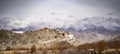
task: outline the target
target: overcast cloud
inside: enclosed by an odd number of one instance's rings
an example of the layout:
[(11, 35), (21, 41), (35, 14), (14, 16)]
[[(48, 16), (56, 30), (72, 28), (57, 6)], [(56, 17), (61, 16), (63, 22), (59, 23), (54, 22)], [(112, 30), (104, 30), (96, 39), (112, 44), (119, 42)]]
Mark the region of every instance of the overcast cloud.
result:
[[(113, 16), (118, 17), (119, 15), (120, 8), (119, 7), (120, 1), (118, 0), (0, 0), (0, 17), (5, 17), (7, 16), (19, 18), (42, 18), (42, 17), (50, 18), (59, 17), (55, 15), (56, 16), (51, 16), (51, 13), (56, 13), (60, 15), (64, 15), (60, 17), (62, 17), (62, 18), (66, 16), (72, 15), (78, 17), (76, 18), (92, 17), (98, 16), (105, 17), (108, 15), (106, 14), (112, 13)], [(47, 17), (46, 16), (47, 14)]]

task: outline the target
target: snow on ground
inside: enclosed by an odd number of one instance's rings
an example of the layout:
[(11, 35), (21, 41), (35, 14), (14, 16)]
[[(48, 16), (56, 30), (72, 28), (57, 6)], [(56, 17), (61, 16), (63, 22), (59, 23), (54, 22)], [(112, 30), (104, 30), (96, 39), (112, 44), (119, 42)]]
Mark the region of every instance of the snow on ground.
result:
[(23, 33), (23, 31), (13, 31), (11, 32), (18, 33)]

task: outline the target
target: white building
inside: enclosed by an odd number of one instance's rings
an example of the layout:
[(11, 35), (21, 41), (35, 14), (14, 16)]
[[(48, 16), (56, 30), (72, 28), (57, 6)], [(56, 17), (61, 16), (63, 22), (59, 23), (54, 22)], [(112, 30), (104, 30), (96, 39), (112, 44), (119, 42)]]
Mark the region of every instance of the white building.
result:
[(66, 36), (68, 37), (66, 38), (72, 39), (75, 37), (71, 34), (70, 34)]

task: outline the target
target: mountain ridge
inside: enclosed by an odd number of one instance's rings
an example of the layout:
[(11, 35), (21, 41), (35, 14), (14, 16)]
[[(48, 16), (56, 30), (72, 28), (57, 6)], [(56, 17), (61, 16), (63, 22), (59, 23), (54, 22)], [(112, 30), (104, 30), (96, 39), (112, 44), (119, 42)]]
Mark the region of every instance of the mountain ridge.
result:
[[(75, 29), (74, 30), (80, 31), (78, 30), (84, 31), (89, 29), (102, 28), (106, 30), (113, 31), (120, 31), (120, 28), (119, 30), (120, 26), (120, 18), (116, 18), (108, 17), (107, 18), (103, 17), (90, 17), (76, 20), (73, 22), (69, 23), (68, 21), (68, 23), (62, 22), (66, 24), (60, 24), (62, 25), (58, 27), (56, 24), (56, 26), (55, 25), (44, 22), (39, 22), (41, 21), (37, 22), (33, 21), (27, 22), (25, 22), (29, 20), (21, 20), (13, 18), (7, 17), (6, 18), (1, 18), (0, 21), (1, 26), (0, 24), (0, 29), (15, 30), (20, 30), (24, 31), (37, 30), (41, 28), (41, 29), (45, 27), (51, 28), (51, 26), (55, 26), (56, 27), (54, 27), (51, 29), (60, 28), (69, 29), (70, 27)], [(57, 23), (53, 23), (55, 24)], [(17, 26), (18, 25), (20, 26)], [(38, 26), (39, 25), (41, 26)]]

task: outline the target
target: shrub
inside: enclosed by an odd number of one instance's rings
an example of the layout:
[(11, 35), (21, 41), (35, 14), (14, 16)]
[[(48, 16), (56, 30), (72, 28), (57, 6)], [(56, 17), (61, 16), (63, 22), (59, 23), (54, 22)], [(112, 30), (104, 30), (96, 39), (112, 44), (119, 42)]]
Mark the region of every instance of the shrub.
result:
[(36, 51), (36, 47), (37, 46), (33, 45), (31, 47), (31, 53), (35, 53)]
[(11, 47), (7, 46), (9, 47), (6, 47), (7, 52), (8, 51), (11, 50)]

